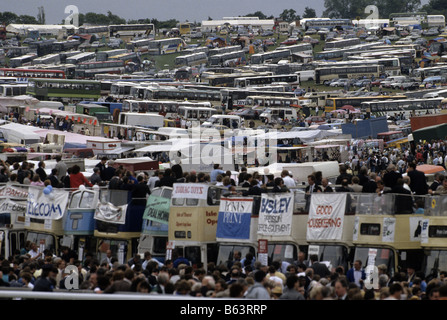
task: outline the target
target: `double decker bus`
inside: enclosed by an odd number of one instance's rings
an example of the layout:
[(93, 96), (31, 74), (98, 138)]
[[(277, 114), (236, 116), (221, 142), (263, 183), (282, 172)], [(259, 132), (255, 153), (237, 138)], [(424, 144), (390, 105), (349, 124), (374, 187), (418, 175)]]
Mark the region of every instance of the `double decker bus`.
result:
[(319, 61), (314, 63), (318, 67), (344, 67), (348, 66), (371, 65), (383, 65), (386, 74), (390, 76), (401, 75), (401, 66), (400, 61), (398, 57), (386, 57), (388, 58), (368, 59), (362, 59), (362, 58), (345, 61), (323, 62)]

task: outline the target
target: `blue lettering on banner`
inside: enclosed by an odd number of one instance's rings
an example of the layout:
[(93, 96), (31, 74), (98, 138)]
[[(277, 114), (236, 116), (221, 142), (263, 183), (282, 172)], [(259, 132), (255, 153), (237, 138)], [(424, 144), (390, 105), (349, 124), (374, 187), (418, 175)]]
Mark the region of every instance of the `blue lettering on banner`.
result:
[(288, 212), (290, 204), (291, 198), (292, 197), (287, 197), (289, 198), (274, 199), (262, 198), (261, 203), (261, 212), (265, 213), (266, 214), (283, 214)]
[(61, 205), (57, 205), (46, 203), (40, 203), (30, 202), (29, 200), (27, 207), (27, 215), (30, 215), (37, 218), (43, 218), (56, 219), (62, 216), (63, 212), (60, 206)]

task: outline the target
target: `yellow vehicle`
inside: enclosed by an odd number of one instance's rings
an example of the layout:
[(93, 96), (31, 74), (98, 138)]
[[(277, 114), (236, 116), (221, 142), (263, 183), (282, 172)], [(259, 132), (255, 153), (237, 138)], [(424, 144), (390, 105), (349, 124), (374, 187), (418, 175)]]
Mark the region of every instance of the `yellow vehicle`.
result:
[[(101, 204), (95, 212), (95, 226), (94, 235), (97, 239), (97, 254), (100, 261), (107, 256), (107, 250), (111, 250), (113, 255), (117, 258), (120, 263), (126, 263), (130, 258), (136, 254), (143, 223), (143, 216), (146, 204), (146, 199), (137, 199), (132, 197), (132, 192), (125, 190), (105, 189), (107, 190), (101, 190), (100, 199)], [(101, 206), (103, 209), (99, 210)]]
[(0, 256), (8, 257), (14, 254), (15, 250), (19, 250), (25, 247), (26, 236), (25, 223), (25, 216), (27, 205), (28, 189), (23, 187), (23, 185), (8, 185), (0, 186)]
[(221, 189), (215, 186), (201, 183), (174, 183), (169, 214), (168, 232), (167, 259), (172, 259), (175, 263), (176, 257), (183, 257), (189, 260), (192, 266), (198, 267), (199, 266), (206, 268), (208, 262), (216, 262), (217, 258), (217, 248), (216, 235), (217, 223), (220, 201)]
[(411, 195), (395, 194), (387, 193), (380, 196), (373, 194), (362, 194), (358, 196), (354, 227), (354, 232), (353, 241), (355, 248), (354, 260), (361, 260), (364, 267), (369, 266), (376, 266), (383, 264), (387, 266), (388, 273), (392, 276), (397, 272), (401, 271), (405, 272), (407, 267), (413, 267), (416, 271), (421, 270), (424, 255), (421, 245), (421, 224), (424, 218), (423, 214), (415, 214), (411, 208), (415, 200)]
[(53, 189), (49, 192), (46, 191), (48, 187), (44, 188), (31, 185), (28, 189), (28, 200), (24, 224), (26, 232), (26, 240), (36, 243), (42, 254), (44, 249), (50, 250), (55, 254), (59, 254), (60, 247), (64, 242), (64, 226), (70, 193), (69, 191), (57, 189)]
[(442, 271), (447, 270), (447, 247), (445, 241), (447, 231), (447, 223), (446, 216), (447, 202), (444, 196), (433, 196), (431, 197), (427, 197), (424, 215), (421, 225), (421, 245), (424, 250), (425, 257), (422, 269), (428, 281), (439, 276), (439, 272)]

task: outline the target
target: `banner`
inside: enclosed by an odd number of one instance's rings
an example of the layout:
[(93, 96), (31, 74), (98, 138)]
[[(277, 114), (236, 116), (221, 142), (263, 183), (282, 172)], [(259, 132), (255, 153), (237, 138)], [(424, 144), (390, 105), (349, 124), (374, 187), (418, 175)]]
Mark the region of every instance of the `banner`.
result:
[(312, 193), (309, 211), (309, 216), (307, 224), (307, 234), (306, 236), (307, 240), (341, 240), (343, 232), (343, 223), (346, 204), (347, 194), (333, 193), (335, 194), (325, 193)]
[(208, 191), (208, 185), (201, 183), (176, 183), (173, 185), (173, 189), (172, 198), (177, 198), (198, 199), (207, 199)]
[(115, 206), (111, 203), (99, 203), (95, 211), (94, 219), (110, 223), (119, 224), (125, 224), (126, 214), (127, 208), (127, 204), (122, 206)]
[(170, 204), (170, 200), (171, 199), (153, 195), (149, 195), (144, 213), (143, 218), (144, 219), (150, 220), (165, 224), (168, 224), (169, 216)]
[(9, 185), (5, 185), (5, 186), (0, 187), (0, 198), (5, 198), (24, 199), (24, 200), (28, 198), (28, 191), (25, 189), (20, 188)]
[(291, 234), (292, 219), (294, 202), (293, 193), (283, 193), (279, 194), (262, 194), (259, 213), (258, 234), (265, 235), (286, 236)]
[(45, 194), (43, 188), (36, 187), (30, 186), (28, 190), (28, 196), (27, 203), (26, 216), (32, 218), (43, 219), (58, 220), (62, 218), (66, 210), (69, 198), (69, 193), (68, 191), (52, 189), (51, 193)]
[(250, 239), (250, 229), (253, 200), (252, 198), (221, 198), (217, 224), (216, 237), (220, 238), (235, 239)]

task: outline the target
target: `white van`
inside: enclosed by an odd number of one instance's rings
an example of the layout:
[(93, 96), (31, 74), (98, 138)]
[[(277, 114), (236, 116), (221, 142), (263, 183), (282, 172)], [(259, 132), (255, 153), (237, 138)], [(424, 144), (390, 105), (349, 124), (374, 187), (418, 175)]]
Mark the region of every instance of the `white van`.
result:
[(231, 129), (237, 129), (241, 127), (243, 121), (241, 117), (236, 115), (226, 115), (216, 114), (211, 116), (208, 120), (203, 123), (202, 127), (213, 127), (217, 125), (222, 125), (227, 127)]
[(260, 114), (260, 119), (264, 120), (267, 118), (270, 123), (273, 120), (283, 120), (287, 118), (289, 120), (293, 119), (297, 119), (297, 112), (295, 108), (291, 107), (283, 108), (285, 107), (270, 107), (270, 108), (263, 109), (265, 110)]
[(315, 80), (315, 70), (305, 70), (301, 71), (298, 71), (294, 73), (299, 75), (299, 79), (300, 83), (304, 81), (311, 81)]

